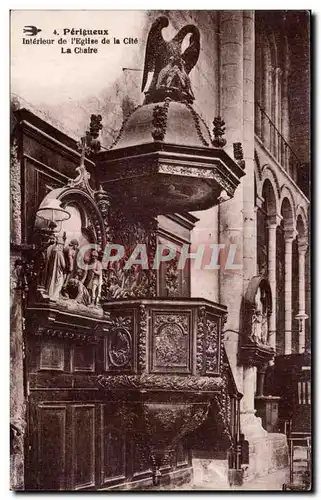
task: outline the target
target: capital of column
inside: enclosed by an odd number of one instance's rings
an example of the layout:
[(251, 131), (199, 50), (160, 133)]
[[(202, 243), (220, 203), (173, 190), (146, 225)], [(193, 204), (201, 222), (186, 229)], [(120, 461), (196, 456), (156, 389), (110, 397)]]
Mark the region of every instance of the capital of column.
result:
[(298, 238), (298, 251), (299, 255), (305, 255), (307, 251), (309, 244), (308, 246), (308, 241), (307, 237), (303, 237), (305, 238)]
[(281, 224), (282, 218), (280, 215), (276, 214), (272, 215), (269, 215), (266, 220), (266, 227), (268, 228), (272, 228), (276, 227)]
[(261, 209), (262, 207), (264, 202), (264, 198), (257, 194), (256, 193), (256, 198), (255, 202), (256, 204), (256, 208), (260, 208)]
[(297, 232), (293, 227), (285, 227), (284, 231), (284, 235), (285, 243), (289, 242), (287, 243), (294, 242), (292, 241), (296, 238)]

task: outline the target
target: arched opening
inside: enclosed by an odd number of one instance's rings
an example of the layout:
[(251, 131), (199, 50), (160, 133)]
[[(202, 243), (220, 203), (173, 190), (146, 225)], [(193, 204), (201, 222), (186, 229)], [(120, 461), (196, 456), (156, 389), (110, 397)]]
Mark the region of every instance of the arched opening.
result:
[(266, 179), (263, 184), (262, 195), (263, 201), (262, 206), (258, 208), (257, 215), (257, 275), (268, 276), (268, 224), (277, 213), (276, 198), (272, 184), (270, 180)]

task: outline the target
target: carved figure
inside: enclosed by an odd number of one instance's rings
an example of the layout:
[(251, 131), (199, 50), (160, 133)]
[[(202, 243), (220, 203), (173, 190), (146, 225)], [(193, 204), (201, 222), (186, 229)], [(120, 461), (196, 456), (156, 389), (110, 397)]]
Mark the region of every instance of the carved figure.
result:
[(69, 298), (73, 299), (77, 302), (84, 305), (88, 306), (91, 302), (91, 298), (88, 291), (85, 286), (82, 280), (83, 280), (82, 271), (78, 270), (75, 276), (70, 278), (67, 284), (66, 291)]
[(64, 274), (66, 266), (63, 252), (64, 246), (64, 241), (62, 237), (58, 237), (55, 243), (49, 246), (47, 250), (47, 260), (45, 276), (45, 287), (48, 295), (51, 300), (55, 300), (59, 299), (60, 293), (62, 289), (64, 282)]
[(252, 320), (252, 326), (251, 339), (253, 342), (267, 344), (268, 328), (267, 307), (265, 294), (260, 287), (255, 298), (256, 308), (253, 313)]
[(130, 343), (127, 334), (119, 330), (115, 334), (113, 338), (113, 342), (111, 344), (109, 354), (111, 360), (114, 365), (118, 367), (126, 365), (129, 361), (130, 357)]
[[(174, 82), (182, 90), (190, 89), (189, 74), (198, 61), (200, 50), (200, 33), (197, 27), (190, 24), (186, 25), (177, 33), (173, 39), (169, 41), (165, 41), (162, 35), (162, 30), (170, 24), (166, 16), (160, 16), (154, 22), (149, 32), (146, 46), (145, 61), (142, 84), (142, 92), (144, 91), (147, 81), (149, 72), (153, 71), (153, 78), (147, 93), (152, 95), (161, 85), (161, 81), (168, 88)], [(191, 34), (189, 46), (182, 54), (181, 50), (182, 44), (187, 34)], [(192, 92), (187, 92), (192, 101), (194, 97)], [(159, 75), (166, 66), (169, 66), (166, 71)]]
[(157, 90), (161, 89), (161, 88), (182, 90), (189, 94), (192, 99), (194, 99), (194, 95), (192, 91), (191, 86), (190, 80), (185, 70), (185, 65), (183, 60), (181, 57), (177, 57), (171, 56), (167, 65), (160, 71), (156, 85)]
[(91, 303), (93, 305), (98, 305), (101, 296), (102, 280), (102, 263), (98, 259), (99, 254), (97, 250), (92, 250), (91, 255), (91, 259), (87, 270), (83, 280), (84, 284), (88, 291), (90, 295)]
[(77, 239), (72, 239), (67, 247), (64, 248), (64, 253), (66, 267), (65, 270), (64, 289), (66, 287), (70, 278), (75, 277), (77, 270), (77, 258), (79, 243)]

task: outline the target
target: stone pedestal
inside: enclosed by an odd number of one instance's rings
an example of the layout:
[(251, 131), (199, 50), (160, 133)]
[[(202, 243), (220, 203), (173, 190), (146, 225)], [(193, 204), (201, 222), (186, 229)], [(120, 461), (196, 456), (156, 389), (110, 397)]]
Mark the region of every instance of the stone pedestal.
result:
[(253, 479), (255, 477), (260, 477), (287, 466), (289, 461), (288, 456), (287, 438), (284, 434), (274, 433), (267, 433), (265, 430), (265, 435), (260, 437), (258, 436), (249, 439), (249, 467), (245, 470), (244, 479), (245, 481)]

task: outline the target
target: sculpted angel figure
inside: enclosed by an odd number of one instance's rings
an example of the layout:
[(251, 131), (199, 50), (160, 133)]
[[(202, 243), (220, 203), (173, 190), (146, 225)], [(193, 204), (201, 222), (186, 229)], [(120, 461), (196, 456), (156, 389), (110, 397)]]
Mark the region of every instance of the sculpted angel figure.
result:
[[(145, 61), (142, 84), (142, 92), (145, 90), (149, 72), (153, 72), (153, 77), (146, 95), (145, 103), (157, 101), (157, 92), (163, 88), (169, 89), (173, 88), (182, 92), (182, 98), (193, 102), (194, 98), (190, 83), (189, 73), (198, 61), (200, 50), (200, 33), (197, 27), (191, 24), (185, 25), (175, 36), (172, 40), (168, 41), (164, 40), (162, 33), (163, 28), (168, 27), (169, 23), (167, 16), (160, 16), (154, 22), (149, 32), (146, 46)], [(182, 44), (185, 38), (190, 33), (189, 45), (183, 53), (182, 51)]]
[(91, 299), (91, 304), (97, 306), (99, 303), (101, 295), (102, 283), (102, 262), (98, 259), (99, 255), (98, 250), (92, 250), (91, 257), (88, 268), (85, 273), (83, 280), (84, 284), (88, 291)]

